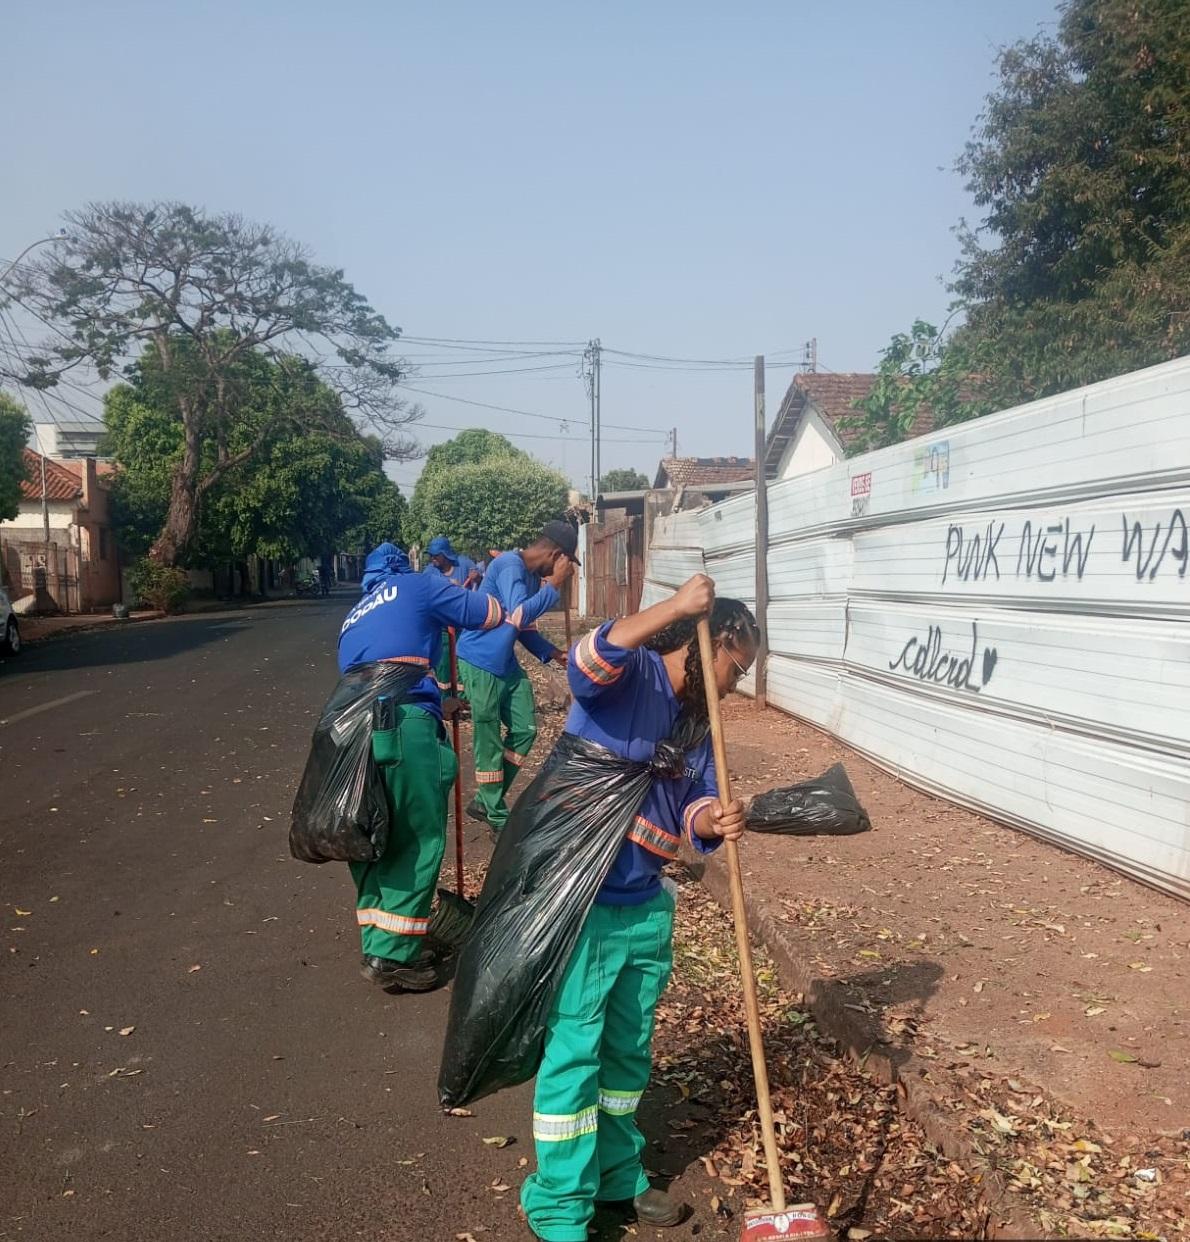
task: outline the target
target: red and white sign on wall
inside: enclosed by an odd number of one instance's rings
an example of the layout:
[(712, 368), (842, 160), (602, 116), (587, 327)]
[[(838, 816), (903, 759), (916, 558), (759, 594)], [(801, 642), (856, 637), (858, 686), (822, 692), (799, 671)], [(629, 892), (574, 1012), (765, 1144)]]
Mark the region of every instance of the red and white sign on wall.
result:
[(870, 496), (872, 488), (872, 472), (867, 472), (850, 477), (850, 493), (852, 498)]

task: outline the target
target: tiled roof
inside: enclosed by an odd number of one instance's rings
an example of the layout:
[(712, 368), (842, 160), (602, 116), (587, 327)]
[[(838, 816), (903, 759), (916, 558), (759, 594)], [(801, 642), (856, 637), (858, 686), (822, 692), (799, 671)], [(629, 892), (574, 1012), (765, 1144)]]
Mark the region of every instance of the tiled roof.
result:
[[(45, 494), (47, 499), (53, 501), (70, 501), (81, 496), (82, 490), (79, 476), (48, 456), (45, 460)], [(24, 448), (24, 457), (26, 477), (21, 484), (22, 498), (27, 501), (40, 501), (42, 497), (41, 455), (30, 449)]]
[[(795, 436), (807, 403), (811, 403), (832, 429), (846, 451), (855, 443), (859, 435), (857, 428), (840, 425), (841, 420), (857, 414), (853, 403), (868, 396), (877, 378), (873, 373), (823, 373), (803, 372), (795, 375), (784, 398), (766, 444), (765, 462), (768, 477), (774, 476), (784, 452)], [(926, 411), (919, 414), (907, 438), (922, 435), (933, 429), (933, 416)]]
[(753, 459), (733, 457), (677, 458), (670, 457), (660, 460), (655, 487), (711, 486), (753, 480), (755, 472)]

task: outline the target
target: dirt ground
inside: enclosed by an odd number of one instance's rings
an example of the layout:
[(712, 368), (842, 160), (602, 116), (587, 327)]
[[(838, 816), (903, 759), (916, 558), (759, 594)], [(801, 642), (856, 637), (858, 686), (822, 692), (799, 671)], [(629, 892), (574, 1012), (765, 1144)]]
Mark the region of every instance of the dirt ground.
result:
[[(1190, 1237), (1190, 908), (1091, 862), (908, 787), (814, 727), (738, 698), (726, 706), (729, 752), (737, 792), (744, 796), (806, 779), (842, 761), (874, 823), (871, 833), (836, 838), (750, 835), (742, 845), (747, 887), (786, 951), (814, 982), (798, 1004), (828, 997), (862, 1036), (856, 1055), (878, 1052), (967, 1142), (1048, 1235)], [(562, 724), (565, 690), (560, 672), (533, 672), (543, 707), (543, 745)]]

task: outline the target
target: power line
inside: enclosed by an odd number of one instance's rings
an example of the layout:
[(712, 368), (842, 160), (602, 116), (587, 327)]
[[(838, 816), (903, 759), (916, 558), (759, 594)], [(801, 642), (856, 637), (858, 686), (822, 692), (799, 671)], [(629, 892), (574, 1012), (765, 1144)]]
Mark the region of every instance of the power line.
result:
[[(549, 416), (512, 407), (507, 407), (435, 392), (402, 384), (399, 386), (406, 391), (467, 405), (565, 424), (577, 423), (580, 419), (561, 416)], [(649, 427), (644, 427), (638, 424), (634, 425), (602, 424), (610, 429), (640, 431), (655, 430), (662, 435), (662, 430)]]
[(410, 336), (402, 335), (400, 340), (416, 344), (435, 345), (446, 347), (474, 348), (479, 347), (569, 347), (583, 349), (587, 342), (579, 341), (507, 341), (461, 338), (441, 338)]
[[(514, 438), (542, 439), (556, 441), (563, 441), (573, 444), (580, 444), (585, 442), (583, 438), (572, 436), (509, 432), (503, 432), (499, 434)], [(621, 443), (647, 445), (655, 445), (659, 441), (655, 438), (618, 438), (605, 441), (611, 443)], [(425, 427), (437, 430), (445, 430), (459, 432), (472, 429), (463, 427), (443, 425), (419, 421), (412, 427)]]

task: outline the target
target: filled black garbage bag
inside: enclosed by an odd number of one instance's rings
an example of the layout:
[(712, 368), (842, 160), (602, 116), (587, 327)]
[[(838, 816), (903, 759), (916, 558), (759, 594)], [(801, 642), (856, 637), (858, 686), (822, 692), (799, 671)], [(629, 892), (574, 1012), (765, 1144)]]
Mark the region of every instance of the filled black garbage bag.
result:
[(672, 740), (660, 743), (651, 763), (633, 763), (573, 734), (564, 733), (539, 774), (520, 796), (500, 836), (457, 967), (438, 1083), (442, 1106), (456, 1107), (531, 1078), (540, 1063), (548, 1014), (583, 923), (650, 786), (657, 776), (677, 777), (685, 767), (684, 753), (705, 736), (705, 725), (682, 723)]
[(768, 791), (754, 797), (746, 813), (746, 828), (752, 831), (799, 835), (849, 835), (871, 829), (870, 819), (858, 799), (842, 764), (835, 764), (820, 776), (798, 784)]
[(375, 861), (383, 854), (388, 838), (389, 820), (382, 778), (372, 755), (373, 708), (377, 698), (385, 694), (398, 706), (426, 673), (421, 667), (393, 662), (375, 662), (355, 667), (342, 676), (326, 703), (314, 732), (304, 772), (292, 809), (289, 842), (292, 855), (299, 860), (316, 863), (331, 861)]

